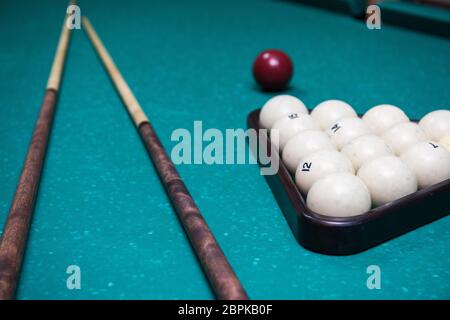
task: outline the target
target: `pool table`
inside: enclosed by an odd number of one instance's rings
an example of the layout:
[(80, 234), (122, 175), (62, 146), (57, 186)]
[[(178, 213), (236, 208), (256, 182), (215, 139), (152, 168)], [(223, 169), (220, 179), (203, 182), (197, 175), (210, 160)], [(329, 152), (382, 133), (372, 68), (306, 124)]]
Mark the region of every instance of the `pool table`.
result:
[[(89, 17), (148, 115), (168, 152), (176, 144), (170, 136), (177, 127), (192, 130), (194, 120), (202, 120), (204, 129), (246, 128), (247, 113), (259, 107), (274, 94), (259, 90), (252, 78), (251, 65), (257, 54), (265, 48), (280, 48), (291, 56), (295, 70), (291, 85), (283, 92), (299, 97), (310, 109), (325, 99), (337, 98), (349, 102), (359, 114), (376, 104), (389, 103), (400, 106), (412, 118), (418, 118), (435, 109), (450, 109), (450, 42), (448, 38), (384, 23), (381, 30), (369, 30), (363, 21), (350, 14), (315, 7), (294, 1), (257, 0), (237, 1), (155, 1), (79, 0), (81, 11)], [(213, 299), (212, 292), (134, 127), (124, 107), (83, 30), (74, 30), (32, 223), (17, 295), (17, 299)], [(250, 297), (254, 299), (450, 299), (450, 220), (448, 216), (361, 253), (347, 256), (330, 256), (310, 252), (298, 244), (257, 165), (200, 165), (176, 166)], [(9, 0), (0, 2), (0, 228), (4, 224), (28, 146), (47, 79), (67, 2)], [(66, 285), (67, 267), (76, 264), (81, 270), (81, 290), (69, 290)], [(377, 265), (381, 270), (381, 289), (370, 291), (366, 285), (367, 267)]]

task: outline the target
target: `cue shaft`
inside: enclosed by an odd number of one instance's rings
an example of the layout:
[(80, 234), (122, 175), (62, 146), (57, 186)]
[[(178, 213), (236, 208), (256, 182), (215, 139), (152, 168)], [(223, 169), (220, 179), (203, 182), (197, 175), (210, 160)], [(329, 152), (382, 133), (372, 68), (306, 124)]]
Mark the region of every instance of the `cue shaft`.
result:
[(60, 82), (70, 38), (70, 29), (66, 27), (66, 15), (58, 44), (43, 100), (19, 180), (4, 229), (0, 241), (0, 300), (5, 300), (14, 299), (26, 245), (41, 174), (55, 110)]
[(217, 298), (223, 300), (247, 300), (248, 296), (224, 254), (177, 171), (173, 163), (164, 149), (156, 133), (130, 89), (88, 19), (83, 16), (82, 20), (83, 26), (108, 73), (112, 79), (119, 93), (135, 124), (173, 205), (188, 237), (197, 255), (206, 275)]

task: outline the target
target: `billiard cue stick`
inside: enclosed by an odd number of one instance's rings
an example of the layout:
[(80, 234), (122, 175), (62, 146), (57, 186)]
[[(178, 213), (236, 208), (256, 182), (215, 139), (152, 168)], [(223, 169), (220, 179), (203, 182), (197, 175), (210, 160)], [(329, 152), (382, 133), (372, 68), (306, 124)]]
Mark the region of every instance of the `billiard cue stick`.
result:
[(83, 16), (82, 25), (106, 70), (113, 82), (143, 141), (168, 195), (190, 241), (193, 248), (197, 255), (205, 273), (217, 298), (223, 300), (244, 300), (249, 299), (244, 289), (199, 210), (171, 160), (164, 149), (155, 131), (134, 95), (88, 19)]
[(0, 300), (9, 300), (14, 299), (26, 245), (33, 212), (48, 142), (56, 106), (59, 89), (70, 38), (71, 31), (66, 25), (66, 19), (70, 16), (66, 15), (60, 36), (40, 110), (22, 170), (0, 241)]

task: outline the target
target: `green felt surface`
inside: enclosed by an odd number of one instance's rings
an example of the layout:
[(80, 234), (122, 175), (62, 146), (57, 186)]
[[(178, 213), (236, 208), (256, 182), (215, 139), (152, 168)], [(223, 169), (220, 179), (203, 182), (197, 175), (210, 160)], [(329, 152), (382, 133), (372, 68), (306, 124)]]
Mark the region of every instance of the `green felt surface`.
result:
[[(347, 16), (282, 1), (126, 1), (79, 1), (83, 13), (88, 15), (156, 128), (165, 147), (169, 150), (176, 144), (169, 139), (173, 129), (192, 128), (194, 120), (203, 120), (204, 128), (246, 128), (246, 114), (264, 103), (272, 95), (260, 92), (255, 86), (249, 69), (258, 51), (270, 47), (281, 48), (291, 55), (295, 65), (295, 76), (288, 92), (301, 98), (310, 108), (324, 99), (339, 98), (350, 102), (359, 113), (376, 104), (389, 103), (401, 106), (411, 118), (417, 118), (434, 109), (450, 107), (450, 42), (445, 39), (388, 26), (370, 32), (361, 21)], [(93, 299), (98, 298), (145, 299), (212, 299), (212, 293), (171, 207), (135, 129), (83, 31), (75, 31), (73, 37), (40, 189), (18, 294), (19, 299)], [(359, 299), (415, 299), (450, 298), (450, 216), (357, 255), (342, 257), (326, 256), (309, 252), (297, 244), (257, 165), (179, 165), (178, 169), (251, 298), (262, 299), (354, 298)], [(4, 223), (20, 172), (42, 97), (66, 5), (64, 1), (11, 1), (0, 2), (0, 226)], [(82, 273), (82, 290), (66, 289), (66, 267), (73, 264), (79, 265)], [(367, 290), (366, 267), (375, 264), (382, 268), (382, 290)]]

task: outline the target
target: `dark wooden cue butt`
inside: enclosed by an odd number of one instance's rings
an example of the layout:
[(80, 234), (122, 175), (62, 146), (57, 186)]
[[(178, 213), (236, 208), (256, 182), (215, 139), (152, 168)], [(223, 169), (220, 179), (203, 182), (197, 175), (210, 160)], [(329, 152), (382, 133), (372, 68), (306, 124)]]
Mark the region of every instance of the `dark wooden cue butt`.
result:
[(0, 300), (14, 299), (16, 289), (28, 235), (36, 197), (39, 186), (40, 177), (43, 165), (57, 98), (57, 92), (52, 89), (47, 89), (45, 93), (44, 97), (28, 151), (12, 203), (0, 242)]
[(181, 222), (202, 265), (213, 289), (218, 299), (225, 300), (245, 300), (249, 298), (213, 235), (186, 187), (152, 127), (147, 121), (139, 126), (139, 133), (156, 168)]

